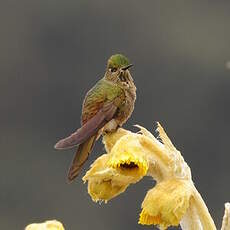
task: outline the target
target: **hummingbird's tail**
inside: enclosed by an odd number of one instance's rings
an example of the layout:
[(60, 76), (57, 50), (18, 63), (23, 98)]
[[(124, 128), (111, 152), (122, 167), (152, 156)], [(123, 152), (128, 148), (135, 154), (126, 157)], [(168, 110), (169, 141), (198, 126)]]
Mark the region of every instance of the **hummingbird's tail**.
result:
[(95, 135), (91, 137), (83, 143), (79, 145), (79, 146), (76, 153), (75, 154), (70, 167), (68, 174), (68, 181), (71, 182), (77, 177), (83, 165), (86, 161), (87, 160), (90, 153), (91, 152), (94, 145), (95, 141), (97, 137), (97, 135)]

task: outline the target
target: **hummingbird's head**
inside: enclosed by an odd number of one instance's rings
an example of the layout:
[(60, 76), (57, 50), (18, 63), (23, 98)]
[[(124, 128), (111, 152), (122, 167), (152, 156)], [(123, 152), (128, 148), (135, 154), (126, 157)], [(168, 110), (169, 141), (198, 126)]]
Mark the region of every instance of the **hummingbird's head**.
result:
[(128, 69), (133, 66), (125, 56), (121, 54), (116, 54), (114, 55), (113, 55), (108, 59), (106, 71), (105, 76), (106, 79), (115, 83), (116, 83), (121, 86), (127, 88), (131, 87), (134, 83), (130, 73)]

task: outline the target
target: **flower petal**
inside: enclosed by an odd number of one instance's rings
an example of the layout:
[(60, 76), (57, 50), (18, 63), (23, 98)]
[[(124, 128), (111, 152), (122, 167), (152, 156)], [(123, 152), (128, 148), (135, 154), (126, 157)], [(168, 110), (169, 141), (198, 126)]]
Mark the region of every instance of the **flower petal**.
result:
[[(123, 129), (119, 129), (118, 133), (115, 139), (116, 134), (112, 134), (106, 137), (106, 141), (108, 145), (111, 137), (113, 144), (116, 138), (116, 142), (113, 146), (110, 153), (103, 155), (96, 160), (92, 165), (90, 170), (86, 174), (83, 178), (83, 181), (88, 181), (88, 192), (94, 201), (102, 200), (106, 202), (116, 196), (125, 191), (128, 186), (132, 183), (135, 183), (145, 176), (148, 170), (148, 163), (144, 156), (143, 149), (139, 142), (137, 137), (130, 132), (124, 135)], [(117, 139), (118, 135), (120, 138)]]
[(61, 222), (60, 222), (56, 220), (49, 220), (51, 221), (47, 221), (43, 223), (36, 223), (28, 225), (25, 229), (26, 230), (64, 230), (64, 228)]
[(122, 128), (118, 128), (116, 132), (110, 133), (106, 135), (103, 136), (103, 142), (105, 146), (106, 152), (109, 153), (112, 149), (113, 147), (119, 139), (123, 136), (127, 134), (131, 134), (131, 132)]
[(112, 155), (108, 154), (104, 154), (95, 161), (91, 167), (91, 168), (86, 174), (83, 178), (84, 182), (88, 181), (88, 192), (93, 200), (93, 201), (97, 202), (98, 201), (104, 201), (106, 202), (116, 196), (125, 191), (129, 184), (133, 181), (134, 181), (133, 176), (121, 174), (119, 171), (113, 168), (108, 165), (108, 161)]
[(141, 179), (141, 178), (147, 174), (148, 168), (148, 163), (145, 157), (143, 149), (139, 142), (138, 137), (137, 139), (136, 135), (128, 134), (119, 139), (112, 149), (111, 152), (111, 157), (109, 161), (108, 160), (108, 165), (113, 168), (118, 170), (121, 174), (126, 175), (132, 176), (134, 180), (129, 182), (131, 183), (135, 183)]
[(169, 180), (158, 183), (155, 187), (148, 192), (142, 204), (143, 209), (140, 215), (139, 223), (145, 225), (159, 225), (163, 229), (164, 229), (170, 226), (175, 226), (179, 225), (180, 221), (187, 210), (189, 206), (190, 199), (193, 191), (191, 186), (190, 181), (177, 179), (169, 179)]

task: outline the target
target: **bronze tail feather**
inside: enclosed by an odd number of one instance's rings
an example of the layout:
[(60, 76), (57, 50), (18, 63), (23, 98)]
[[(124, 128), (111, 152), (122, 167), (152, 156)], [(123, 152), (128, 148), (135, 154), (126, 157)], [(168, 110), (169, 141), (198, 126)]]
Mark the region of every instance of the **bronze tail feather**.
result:
[(81, 169), (88, 158), (89, 155), (92, 150), (93, 147), (96, 139), (97, 135), (91, 137), (83, 143), (79, 145), (79, 146), (76, 153), (75, 154), (68, 173), (68, 181), (71, 182), (77, 177)]

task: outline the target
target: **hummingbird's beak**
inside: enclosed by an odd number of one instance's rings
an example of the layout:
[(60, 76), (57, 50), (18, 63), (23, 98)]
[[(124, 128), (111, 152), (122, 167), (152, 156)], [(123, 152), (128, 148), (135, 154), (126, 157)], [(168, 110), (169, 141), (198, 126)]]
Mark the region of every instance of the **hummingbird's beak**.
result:
[(130, 64), (126, 66), (121, 69), (124, 70), (124, 71), (128, 69), (134, 65), (132, 64)]

